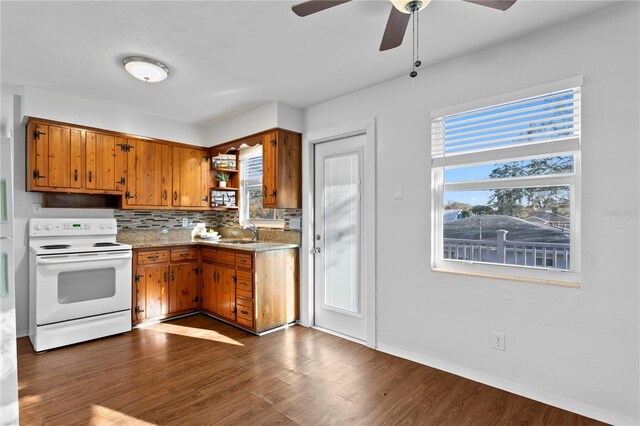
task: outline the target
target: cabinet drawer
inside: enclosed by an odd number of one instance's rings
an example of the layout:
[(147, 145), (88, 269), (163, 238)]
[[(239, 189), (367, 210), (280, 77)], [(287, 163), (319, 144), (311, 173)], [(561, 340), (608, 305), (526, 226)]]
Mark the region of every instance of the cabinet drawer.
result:
[(247, 306), (239, 304), (237, 306), (237, 322), (249, 327), (253, 327), (253, 310), (252, 306)]
[(157, 251), (147, 251), (138, 253), (137, 258), (137, 263), (140, 265), (160, 263), (166, 263), (169, 258), (169, 254), (167, 250), (159, 250)]
[(177, 262), (189, 260), (197, 260), (198, 256), (198, 248), (187, 248), (185, 249), (175, 249), (171, 250), (170, 258), (172, 262)]
[(216, 249), (206, 248), (202, 248), (201, 251), (202, 259), (203, 261), (207, 261), (213, 263), (216, 261), (216, 257), (217, 251)]
[(238, 272), (237, 275), (236, 291), (237, 297), (247, 299), (252, 299), (253, 297), (252, 274), (244, 272)]
[(251, 255), (238, 253), (237, 255), (236, 253), (236, 265), (239, 267), (251, 269), (252, 267), (252, 257)]
[(218, 252), (217, 259), (217, 263), (221, 264), (225, 264), (231, 266), (235, 266), (235, 259), (236, 255), (235, 252), (231, 251), (223, 250), (219, 250)]

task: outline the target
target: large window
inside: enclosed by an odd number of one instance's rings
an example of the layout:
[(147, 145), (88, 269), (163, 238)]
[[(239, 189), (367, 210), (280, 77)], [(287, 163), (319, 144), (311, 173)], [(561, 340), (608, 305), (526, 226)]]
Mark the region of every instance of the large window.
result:
[(262, 154), (262, 146), (259, 145), (254, 147), (241, 150), (240, 155), (241, 189), (241, 224), (248, 224), (249, 220), (254, 223), (261, 226), (282, 227), (284, 223), (283, 217), (284, 211), (280, 209), (265, 209), (262, 204), (263, 196), (263, 192), (262, 177), (263, 173)]
[(495, 274), (546, 280), (577, 281), (579, 265), (578, 236), (580, 125), (580, 88), (573, 88), (546, 94), (432, 118), (433, 240), (433, 268), (458, 272)]

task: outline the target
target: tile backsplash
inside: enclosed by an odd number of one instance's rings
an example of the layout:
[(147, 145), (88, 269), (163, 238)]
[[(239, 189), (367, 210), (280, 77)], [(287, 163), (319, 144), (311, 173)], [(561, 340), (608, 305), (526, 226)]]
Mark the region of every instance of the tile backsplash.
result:
[[(125, 210), (115, 209), (114, 214), (118, 224), (118, 230), (134, 230), (159, 229), (163, 227), (172, 228), (182, 228), (182, 218), (187, 218), (190, 224), (193, 223), (203, 222), (209, 227), (215, 228), (222, 227), (239, 227), (239, 211), (190, 211), (168, 210)], [(299, 209), (286, 209), (284, 216), (285, 223), (284, 230), (290, 230), (289, 223), (290, 217), (295, 216), (301, 217), (303, 211)]]

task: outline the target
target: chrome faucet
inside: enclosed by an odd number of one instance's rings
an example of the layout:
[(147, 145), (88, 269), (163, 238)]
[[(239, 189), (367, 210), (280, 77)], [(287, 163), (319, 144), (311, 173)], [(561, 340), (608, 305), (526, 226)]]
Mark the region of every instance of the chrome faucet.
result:
[(247, 221), (253, 226), (246, 226), (246, 225), (241, 228), (244, 230), (251, 230), (252, 232), (252, 241), (257, 241), (257, 235), (258, 233), (257, 226), (250, 220)]

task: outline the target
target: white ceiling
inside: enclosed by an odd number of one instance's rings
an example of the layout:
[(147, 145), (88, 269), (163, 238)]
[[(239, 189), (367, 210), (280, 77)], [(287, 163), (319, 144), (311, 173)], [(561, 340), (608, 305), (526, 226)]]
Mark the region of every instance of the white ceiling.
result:
[[(1, 75), (3, 85), (31, 85), (55, 92), (129, 106), (148, 113), (191, 123), (201, 123), (230, 116), (276, 100), (298, 107), (305, 107), (409, 73), (411, 62), (411, 38), (409, 32), (402, 47), (379, 53), (378, 48), (391, 6), (388, 1), (354, 1), (305, 18), (298, 17), (289, 10), (294, 1), (214, 1), (192, 2), (148, 1), (132, 2), (2, 1), (0, 5), (1, 21)], [(602, 8), (612, 1), (520, 1), (505, 13), (457, 0), (434, 0), (420, 15), (420, 49), (424, 68), (490, 45), (506, 41)], [(135, 54), (152, 57), (165, 62), (173, 71), (163, 83), (147, 84), (130, 77), (121, 66), (122, 57)]]

